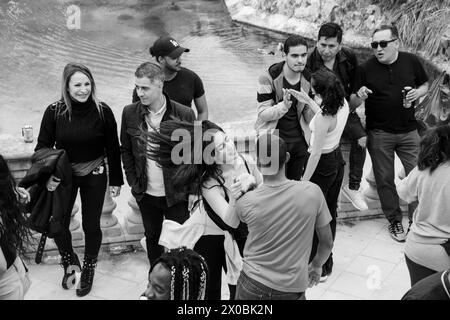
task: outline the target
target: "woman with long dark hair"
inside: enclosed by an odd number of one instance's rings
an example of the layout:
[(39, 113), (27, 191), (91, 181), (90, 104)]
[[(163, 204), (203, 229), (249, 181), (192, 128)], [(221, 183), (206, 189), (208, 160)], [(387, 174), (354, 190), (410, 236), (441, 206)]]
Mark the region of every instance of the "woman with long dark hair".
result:
[[(233, 216), (235, 200), (244, 192), (260, 183), (261, 177), (254, 163), (249, 157), (239, 154), (236, 149), (233, 140), (217, 125), (207, 120), (194, 124), (172, 120), (161, 123), (159, 132), (148, 133), (149, 140), (155, 147), (150, 148), (147, 155), (161, 166), (176, 168), (176, 172), (172, 180), (175, 189), (203, 198), (205, 207), (209, 213), (206, 219), (206, 227), (203, 235), (193, 249), (203, 256), (208, 264), (210, 275), (210, 283), (207, 300), (221, 300), (221, 290), (222, 268), (227, 268), (225, 248), (224, 244), (226, 223)], [(234, 279), (230, 279), (230, 299), (234, 299), (235, 286), (240, 269)], [(239, 239), (236, 232), (235, 237), (242, 255), (246, 235)], [(181, 143), (171, 137), (181, 137)], [(228, 264), (228, 274), (231, 271)]]
[(21, 259), (25, 254), (27, 248), (31, 243), (31, 234), (25, 223), (25, 217), (23, 208), (19, 200), (23, 195), (27, 196), (23, 189), (19, 192), (16, 187), (15, 182), (4, 158), (0, 154), (0, 300), (22, 300), (26, 289), (23, 281), (25, 273), (25, 269)]
[(420, 142), (420, 151), (418, 157), (418, 165), (397, 186), (399, 197), (410, 203), (418, 200), (418, 205), (413, 215), (413, 221), (405, 243), (405, 257), (411, 280), (411, 286), (427, 276), (450, 268), (450, 136), (450, 125), (445, 125), (428, 130)]
[[(345, 97), (345, 90), (337, 76), (331, 71), (324, 67), (313, 73), (311, 77), (311, 91), (314, 96), (314, 100), (309, 97), (305, 92), (291, 91), (294, 97), (310, 106), (316, 113), (310, 123), (311, 135), (309, 146), (310, 155), (302, 179), (306, 181), (310, 181), (318, 185), (324, 194), (332, 219), (330, 225), (334, 241), (336, 232), (337, 203), (344, 175), (344, 167), (345, 163), (343, 159), (340, 147), (340, 141), (349, 113), (349, 107)], [(332, 253), (322, 268), (322, 273), (321, 281), (325, 281), (332, 271), (333, 264)], [(310, 260), (313, 259), (316, 253), (318, 241), (316, 235), (314, 235), (313, 246)]]
[[(119, 195), (123, 181), (116, 121), (110, 107), (97, 99), (96, 92), (96, 86), (91, 72), (86, 66), (76, 63), (70, 63), (65, 66), (63, 73), (61, 91), (61, 99), (47, 107), (42, 120), (36, 150), (43, 148), (65, 149), (72, 167), (72, 187), (70, 203), (63, 225), (63, 231), (54, 239), (61, 256), (61, 265), (64, 270), (62, 285), (65, 290), (69, 288), (68, 281), (73, 278), (75, 271), (68, 266), (77, 266), (81, 268), (79, 260), (73, 250), (71, 233), (69, 229), (71, 212), (79, 189), (80, 189), (82, 221), (82, 225), (85, 236), (85, 246), (84, 263), (82, 268), (80, 286), (76, 291), (77, 296), (84, 296), (90, 292), (93, 281), (97, 259), (102, 240), (102, 232), (100, 226), (100, 220), (107, 184), (107, 172), (109, 177), (110, 192), (113, 197)], [(52, 176), (48, 181), (47, 188), (51, 192), (57, 188), (59, 183), (59, 177)]]

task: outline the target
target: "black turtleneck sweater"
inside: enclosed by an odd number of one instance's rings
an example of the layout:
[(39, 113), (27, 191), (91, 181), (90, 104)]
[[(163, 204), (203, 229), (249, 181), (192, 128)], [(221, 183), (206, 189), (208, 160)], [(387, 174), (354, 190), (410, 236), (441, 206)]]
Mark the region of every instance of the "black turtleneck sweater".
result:
[(61, 108), (65, 110), (65, 103), (61, 100), (48, 106), (44, 114), (41, 124), (37, 145), (35, 151), (45, 147), (49, 148), (64, 149), (68, 156), (70, 162), (74, 163), (87, 162), (92, 161), (106, 154), (110, 168), (110, 172), (109, 176), (111, 185), (116, 186), (123, 184), (122, 172), (120, 164), (120, 152), (117, 131), (117, 125), (111, 110), (106, 104), (100, 103), (103, 116), (101, 116), (93, 100), (90, 97), (86, 102), (82, 103), (72, 100), (72, 114), (70, 120), (68, 112), (62, 115), (56, 115), (56, 110)]

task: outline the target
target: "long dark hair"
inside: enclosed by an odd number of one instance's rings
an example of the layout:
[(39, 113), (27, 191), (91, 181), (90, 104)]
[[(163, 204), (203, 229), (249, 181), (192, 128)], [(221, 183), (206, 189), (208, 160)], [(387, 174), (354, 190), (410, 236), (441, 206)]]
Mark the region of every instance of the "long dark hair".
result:
[(343, 86), (341, 82), (337, 76), (330, 70), (324, 67), (321, 67), (315, 72), (311, 76), (311, 84), (317, 94), (321, 94), (319, 95), (323, 98), (321, 106), (320, 106), (324, 115), (333, 115), (337, 114), (338, 110), (344, 105), (345, 95), (345, 91)]
[[(222, 128), (210, 121), (206, 120), (199, 122), (192, 123), (178, 120), (170, 120), (161, 122), (159, 131), (143, 132), (141, 141), (145, 143), (150, 142), (149, 147), (146, 152), (146, 156), (150, 159), (156, 161), (162, 168), (169, 168), (174, 170), (174, 174), (172, 178), (172, 183), (175, 191), (192, 194), (201, 195), (201, 190), (209, 179), (215, 179), (222, 187), (224, 184), (223, 173), (218, 164), (207, 157), (209, 150), (210, 152), (209, 156), (214, 157), (214, 150), (210, 148), (213, 143), (213, 134), (218, 131), (224, 132)], [(180, 148), (179, 156), (184, 159), (182, 163), (174, 163), (172, 156), (172, 151), (176, 148)], [(182, 137), (181, 141), (175, 141), (171, 139), (176, 136)], [(201, 129), (201, 134), (197, 133)]]
[(161, 255), (152, 266), (150, 271), (150, 273), (157, 264), (162, 264), (171, 273), (170, 294), (170, 300), (205, 300), (207, 294), (209, 279), (208, 267), (203, 257), (193, 250), (182, 247), (181, 248), (173, 249)]
[(18, 194), (16, 191), (16, 185), (11, 173), (5, 160), (1, 154), (0, 157), (0, 227), (0, 236), (4, 238), (9, 250), (18, 254), (24, 256), (28, 245), (30, 245), (32, 237), (29, 229), (24, 225), (26, 225), (23, 207), (18, 200)]
[(425, 135), (422, 139), (420, 145), (420, 151), (418, 157), (418, 166), (419, 170), (424, 170), (429, 168), (431, 173), (441, 164), (450, 160), (450, 125), (443, 125), (433, 128), (426, 131)]

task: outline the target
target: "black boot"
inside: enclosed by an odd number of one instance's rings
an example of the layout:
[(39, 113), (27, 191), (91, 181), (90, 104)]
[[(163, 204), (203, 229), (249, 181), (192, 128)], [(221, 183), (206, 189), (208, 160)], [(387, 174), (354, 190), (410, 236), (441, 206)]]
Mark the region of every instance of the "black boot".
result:
[(97, 256), (95, 256), (85, 255), (82, 272), (81, 273), (81, 277), (79, 285), (79, 288), (76, 289), (76, 292), (77, 296), (82, 297), (88, 294), (91, 290), (93, 282), (95, 271), (97, 260)]
[(60, 264), (64, 271), (64, 275), (62, 281), (62, 287), (65, 289), (69, 289), (74, 287), (76, 283), (76, 279), (75, 272), (80, 272), (81, 268), (80, 262), (78, 258), (77, 254), (73, 252), (60, 252), (61, 258)]

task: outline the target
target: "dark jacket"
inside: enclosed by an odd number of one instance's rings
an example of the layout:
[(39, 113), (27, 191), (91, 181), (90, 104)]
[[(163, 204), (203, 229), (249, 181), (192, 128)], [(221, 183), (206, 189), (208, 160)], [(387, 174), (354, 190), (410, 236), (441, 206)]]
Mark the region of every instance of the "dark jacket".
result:
[[(24, 188), (30, 188), (31, 201), (28, 205), (28, 212), (31, 213), (28, 219), (29, 227), (32, 229), (41, 233), (47, 233), (48, 237), (52, 238), (62, 231), (65, 216), (70, 214), (68, 206), (69, 206), (72, 184), (72, 173), (71, 166), (65, 151), (60, 149), (42, 148), (34, 153), (31, 159), (32, 165), (25, 176), (18, 185)], [(52, 192), (47, 191), (46, 183), (52, 174), (62, 180), (57, 188)]]
[[(357, 59), (354, 53), (351, 49), (344, 47), (343, 46), (336, 56), (336, 61), (334, 67), (334, 72), (338, 77), (343, 85), (346, 92), (346, 98), (348, 102), (353, 89), (356, 69), (358, 65)], [(307, 64), (306, 69), (308, 69), (311, 74), (316, 71), (324, 65), (323, 59), (321, 57), (316, 47), (309, 56), (307, 60)]]
[[(148, 108), (139, 101), (129, 105), (123, 108), (120, 136), (122, 159), (124, 169), (127, 181), (131, 188), (131, 192), (138, 202), (141, 200), (145, 193), (147, 188), (147, 181), (152, 177), (147, 177), (146, 170), (146, 161), (145, 150), (143, 150), (140, 138), (142, 131), (147, 131), (148, 127), (144, 117), (149, 113)], [(174, 118), (185, 121), (192, 122), (196, 119), (193, 110), (178, 103), (170, 100), (168, 96), (164, 94), (167, 102), (166, 111), (163, 116), (162, 122)], [(187, 195), (182, 193), (176, 193), (173, 188), (171, 181), (174, 172), (172, 169), (162, 168), (167, 205), (170, 207), (181, 201), (187, 200)]]

